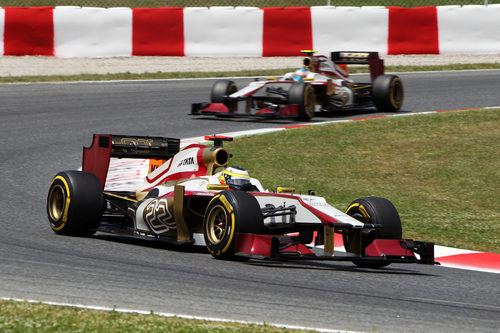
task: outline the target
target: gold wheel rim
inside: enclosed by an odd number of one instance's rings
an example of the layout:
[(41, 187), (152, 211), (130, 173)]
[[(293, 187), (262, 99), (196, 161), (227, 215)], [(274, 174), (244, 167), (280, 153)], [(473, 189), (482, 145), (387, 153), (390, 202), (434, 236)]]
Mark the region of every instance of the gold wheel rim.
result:
[(216, 245), (222, 242), (228, 231), (229, 227), (229, 223), (227, 214), (225, 209), (220, 205), (216, 205), (218, 206), (213, 207), (209, 214), (207, 221), (208, 222), (207, 235), (209, 240), (211, 244)]
[(59, 221), (62, 217), (64, 213), (66, 199), (64, 189), (61, 185), (57, 184), (57, 185), (53, 186), (49, 194), (48, 205), (48, 210), (51, 220), (55, 222)]
[(315, 99), (313, 87), (308, 85), (305, 90), (304, 103), (304, 105), (305, 111), (310, 118), (314, 115), (315, 105)]
[(390, 98), (391, 103), (395, 109), (399, 109), (401, 106), (403, 102), (404, 97), (403, 92), (403, 88), (402, 83), (400, 79), (397, 78), (392, 81), (391, 85)]

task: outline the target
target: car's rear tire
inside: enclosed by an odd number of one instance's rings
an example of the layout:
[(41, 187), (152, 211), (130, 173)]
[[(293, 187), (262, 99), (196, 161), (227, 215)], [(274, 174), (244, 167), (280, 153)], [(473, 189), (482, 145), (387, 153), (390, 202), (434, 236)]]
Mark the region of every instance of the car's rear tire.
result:
[(294, 82), (291, 86), (288, 92), (288, 104), (298, 104), (298, 119), (305, 121), (309, 120), (314, 117), (315, 107), (315, 99), (314, 88), (309, 84), (305, 82)]
[(53, 231), (58, 234), (77, 236), (90, 236), (95, 233), (100, 224), (100, 219), (103, 212), (104, 203), (102, 189), (99, 181), (96, 176), (90, 173), (79, 171), (64, 171), (58, 173), (53, 179), (50, 185), (47, 197), (46, 205), (48, 220)]
[(372, 92), (373, 101), (378, 111), (383, 112), (394, 112), (400, 110), (403, 104), (404, 100), (404, 91), (403, 84), (401, 80), (398, 76), (394, 75), (385, 75), (385, 74), (377, 77), (374, 82)]
[(204, 238), (208, 250), (215, 259), (237, 259), (236, 252), (236, 245), (237, 233), (262, 233), (264, 229), (263, 220), (263, 216), (259, 205), (255, 197), (247, 192), (239, 191), (222, 191), (211, 200), (206, 210), (203, 223)]
[(226, 96), (230, 95), (237, 91), (237, 87), (234, 81), (225, 79), (221, 79), (216, 81), (212, 87), (211, 94), (211, 103), (222, 103), (228, 108), (230, 112), (237, 112), (237, 101), (232, 101), (228, 100)]
[[(376, 239), (402, 239), (402, 229), (399, 215), (393, 204), (387, 199), (379, 197), (365, 197), (353, 201), (346, 210), (347, 214), (365, 223), (376, 224), (382, 225), (381, 229), (367, 231), (363, 231), (362, 236), (362, 242), (365, 248)], [(359, 267), (368, 268), (379, 268), (389, 265), (389, 263), (382, 261), (365, 262), (361, 261), (353, 261), (353, 263)], [(344, 244), (346, 248), (349, 246), (350, 239), (349, 234), (344, 234)]]

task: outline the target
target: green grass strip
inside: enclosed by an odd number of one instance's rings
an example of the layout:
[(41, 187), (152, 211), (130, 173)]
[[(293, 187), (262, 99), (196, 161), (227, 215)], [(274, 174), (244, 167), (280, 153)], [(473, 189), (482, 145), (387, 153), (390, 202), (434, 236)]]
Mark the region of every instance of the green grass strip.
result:
[(48, 305), (40, 303), (34, 303), (0, 300), (0, 332), (19, 333), (34, 333), (77, 332), (81, 333), (92, 332), (148, 333), (181, 332), (201, 333), (206, 332), (234, 332), (257, 333), (313, 332), (301, 330), (293, 330), (266, 325), (246, 324), (198, 320), (183, 319), (175, 317), (167, 317), (153, 314), (147, 315), (135, 313), (127, 313), (116, 311), (104, 311), (83, 309), (74, 307)]

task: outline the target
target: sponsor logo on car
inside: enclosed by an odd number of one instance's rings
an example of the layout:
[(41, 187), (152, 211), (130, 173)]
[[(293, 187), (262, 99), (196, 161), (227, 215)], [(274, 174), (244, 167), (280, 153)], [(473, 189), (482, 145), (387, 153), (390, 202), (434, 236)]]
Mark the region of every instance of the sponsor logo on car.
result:
[(177, 166), (178, 167), (192, 165), (196, 164), (195, 163), (195, 161), (193, 157), (190, 157), (186, 158), (180, 161)]
[(175, 222), (173, 219), (173, 217), (168, 208), (168, 204), (167, 199), (153, 199), (148, 203), (143, 212), (143, 218), (144, 220), (151, 230), (158, 234), (164, 233), (176, 228)]

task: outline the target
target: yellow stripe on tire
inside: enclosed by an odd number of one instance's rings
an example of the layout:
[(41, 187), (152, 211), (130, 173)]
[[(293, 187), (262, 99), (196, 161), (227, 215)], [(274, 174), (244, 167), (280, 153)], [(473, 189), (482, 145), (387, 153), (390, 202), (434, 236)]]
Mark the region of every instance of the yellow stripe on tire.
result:
[(232, 242), (234, 236), (235, 224), (235, 219), (234, 212), (232, 212), (231, 215), (231, 231), (226, 245), (222, 250), (221, 252), (222, 254), (226, 252), (230, 246)]
[(57, 228), (52, 222), (51, 225), (52, 229), (56, 231), (58, 231), (62, 230), (65, 226), (67, 222), (69, 208), (70, 202), (71, 201), (69, 187), (67, 182), (65, 178), (61, 176), (56, 176), (53, 180), (51, 184), (50, 188), (52, 188), (52, 184), (57, 180), (59, 180), (64, 184), (66, 191), (66, 196), (63, 213), (62, 219), (62, 223)]

